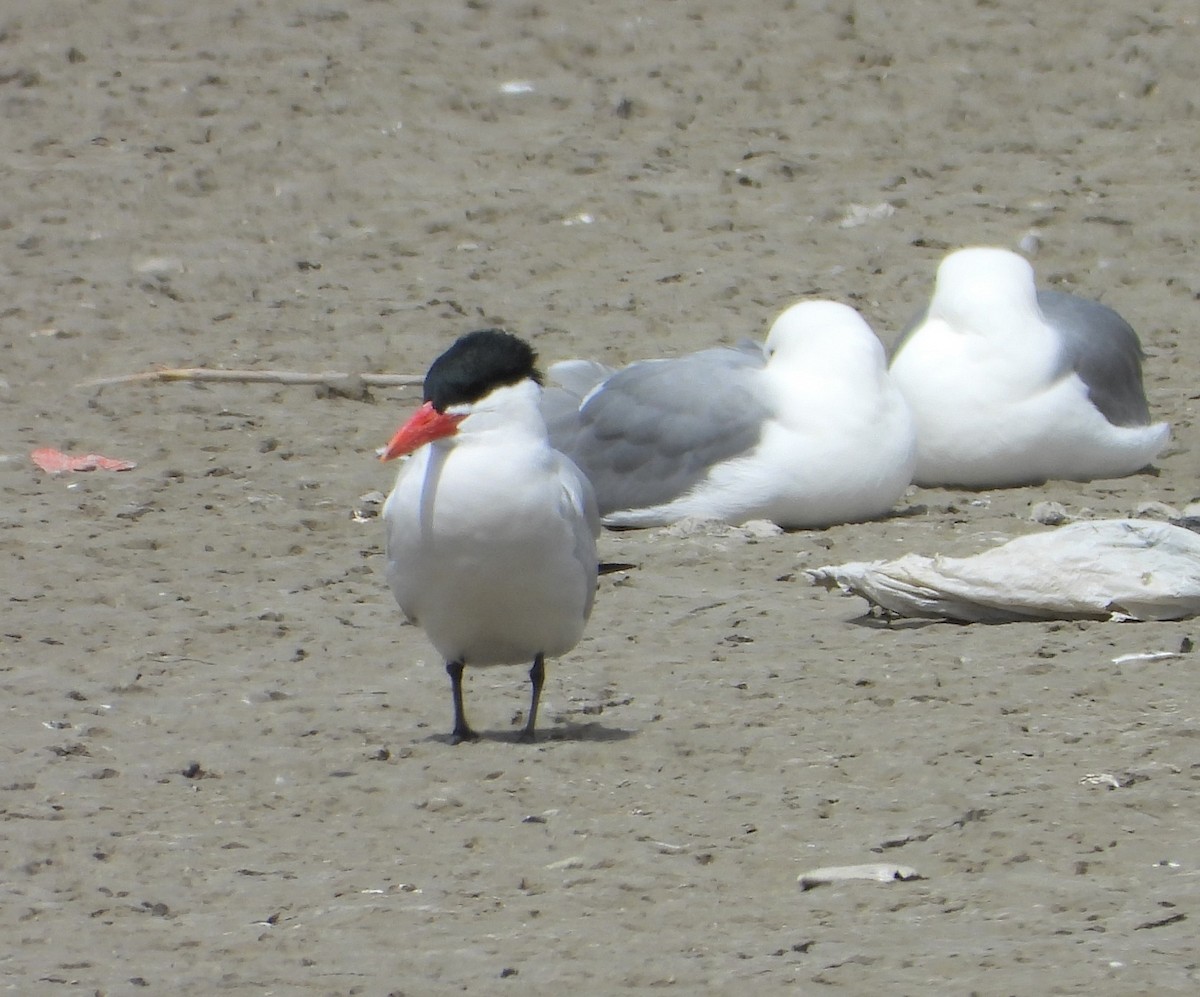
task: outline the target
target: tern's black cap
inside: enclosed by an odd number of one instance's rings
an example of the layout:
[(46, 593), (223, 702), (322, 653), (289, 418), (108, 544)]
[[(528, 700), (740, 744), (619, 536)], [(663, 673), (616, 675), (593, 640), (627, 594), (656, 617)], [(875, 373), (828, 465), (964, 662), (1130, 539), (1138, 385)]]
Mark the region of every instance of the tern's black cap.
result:
[(516, 384), (525, 379), (531, 379), (541, 385), (543, 377), (536, 367), (537, 354), (530, 345), (516, 336), (499, 329), (488, 329), (466, 333), (433, 362), (424, 379), (424, 401), (431, 402), (437, 411), (444, 412), (448, 406), (477, 402), (498, 387)]

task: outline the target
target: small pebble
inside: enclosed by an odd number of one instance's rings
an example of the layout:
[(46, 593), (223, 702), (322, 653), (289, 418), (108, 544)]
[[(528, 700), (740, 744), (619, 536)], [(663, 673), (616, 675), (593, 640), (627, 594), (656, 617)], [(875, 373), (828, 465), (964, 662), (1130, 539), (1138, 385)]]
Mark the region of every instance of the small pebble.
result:
[(1018, 241), (1018, 248), (1025, 255), (1030, 257), (1036, 256), (1042, 245), (1042, 240), (1040, 232), (1036, 229), (1031, 229)]
[(1065, 506), (1060, 503), (1051, 501), (1045, 501), (1034, 504), (1031, 509), (1029, 518), (1033, 521), (1044, 525), (1057, 526), (1069, 521), (1070, 517)]
[(1180, 513), (1178, 509), (1164, 503), (1155, 501), (1149, 501), (1137, 504), (1133, 514), (1137, 518), (1164, 521), (1180, 518)]

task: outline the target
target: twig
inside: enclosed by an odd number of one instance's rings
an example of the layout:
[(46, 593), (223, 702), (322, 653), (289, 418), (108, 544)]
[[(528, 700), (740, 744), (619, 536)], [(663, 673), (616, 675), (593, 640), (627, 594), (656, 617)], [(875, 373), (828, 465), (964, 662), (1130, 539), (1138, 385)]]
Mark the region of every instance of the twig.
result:
[(137, 373), (90, 380), (78, 383), (76, 387), (99, 387), (125, 383), (170, 381), (296, 384), (313, 384), (334, 387), (348, 383), (356, 382), (368, 387), (387, 387), (419, 385), (423, 382), (422, 376), (403, 374), (351, 374), (333, 371), (315, 373), (290, 371), (195, 368), (165, 368)]

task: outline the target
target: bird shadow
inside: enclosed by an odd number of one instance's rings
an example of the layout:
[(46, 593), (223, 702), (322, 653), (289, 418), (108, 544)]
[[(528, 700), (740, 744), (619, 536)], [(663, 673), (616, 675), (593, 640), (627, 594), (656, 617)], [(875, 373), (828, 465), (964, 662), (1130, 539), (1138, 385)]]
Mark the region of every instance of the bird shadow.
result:
[[(570, 742), (593, 743), (625, 741), (636, 735), (636, 731), (609, 726), (596, 722), (573, 723), (565, 722), (552, 727), (540, 728), (532, 745), (537, 746), (557, 742)], [(462, 742), (466, 744), (484, 742), (523, 744), (520, 732), (509, 729), (476, 730), (478, 737), (473, 741)], [(453, 745), (454, 741), (451, 734), (431, 734), (423, 741)]]
[(927, 627), (956, 623), (956, 621), (938, 618), (910, 618), (886, 615), (869, 611), (859, 616), (851, 618), (846, 621), (849, 625), (869, 629), (898, 631), (923, 629)]
[(577, 723), (566, 722), (542, 732), (539, 741), (604, 742), (614, 742), (627, 740), (635, 736), (636, 731), (616, 727), (612, 727), (593, 721)]

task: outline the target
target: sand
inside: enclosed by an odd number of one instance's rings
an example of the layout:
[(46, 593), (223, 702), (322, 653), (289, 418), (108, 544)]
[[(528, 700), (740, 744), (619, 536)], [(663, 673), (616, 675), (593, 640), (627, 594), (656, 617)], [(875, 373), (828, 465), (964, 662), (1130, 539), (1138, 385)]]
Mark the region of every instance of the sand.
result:
[[(1200, 985), (1196, 940), (1200, 676), (1195, 655), (1115, 662), (1121, 656), (1181, 649), (1197, 623), (894, 624), (866, 617), (864, 603), (807, 585), (803, 568), (917, 552), (965, 554), (1038, 528), (1030, 510), (1050, 500), (1083, 519), (1196, 500), (1197, 15), (1193, 3), (932, 3), (439, 2), (51, 2), (10, 4), (0, 15), (0, 276), (0, 468), (6, 604), (2, 643), (0, 979), (17, 994), (387, 994), (510, 993), (1193, 994)], [(1140, 331), (1152, 409), (1175, 433), (1155, 471), (1120, 480), (985, 492), (912, 489), (888, 521), (779, 535), (730, 528), (606, 533), (601, 553), (638, 567), (604, 578), (585, 641), (549, 668), (539, 744), (515, 743), (528, 692), (524, 668), (470, 674), (467, 704), (484, 740), (451, 748), (449, 681), (420, 630), (403, 625), (382, 575), (382, 529), (360, 497), (391, 484), (374, 453), (413, 406), (412, 391), (374, 388), (366, 397), (274, 384), (75, 386), (83, 379), (169, 366), (419, 373), (459, 333), (497, 323), (532, 339), (546, 362), (581, 355), (614, 363), (761, 336), (776, 313), (801, 296), (829, 297), (856, 305), (889, 344), (928, 294), (941, 255), (964, 244), (1024, 245), (1044, 284), (1104, 299)], [(27, 461), (39, 445), (138, 461), (135, 471), (45, 476)], [(800, 872), (869, 861), (911, 865), (923, 879), (797, 887)]]

